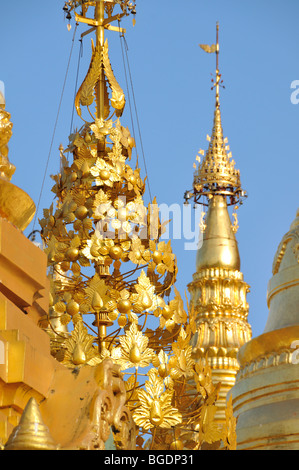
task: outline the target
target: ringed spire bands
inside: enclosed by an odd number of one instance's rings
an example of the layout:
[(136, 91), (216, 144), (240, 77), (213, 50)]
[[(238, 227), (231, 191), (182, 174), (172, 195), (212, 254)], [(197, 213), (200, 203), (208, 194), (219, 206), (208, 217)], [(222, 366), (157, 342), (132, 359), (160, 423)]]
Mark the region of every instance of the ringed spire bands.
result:
[(200, 225), (203, 233), (202, 242), (198, 249), (196, 259), (196, 271), (193, 275), (193, 280), (187, 285), (190, 293), (190, 308), (195, 327), (195, 331), (190, 341), (192, 348), (192, 357), (199, 363), (208, 363), (211, 368), (213, 383), (220, 383), (218, 399), (216, 403), (217, 411), (214, 417), (218, 423), (225, 423), (225, 410), (227, 394), (234, 384), (239, 367), (237, 356), (240, 347), (251, 339), (251, 329), (247, 320), (249, 309), (246, 297), (250, 286), (244, 281), (240, 266), (240, 259), (237, 241), (235, 236), (238, 226), (236, 213), (232, 214), (235, 219), (233, 225), (228, 211), (229, 205), (240, 203), (245, 193), (241, 190), (240, 173), (235, 167), (224, 138), (221, 121), (219, 91), (222, 84), (218, 63), (219, 45), (217, 24), (217, 33), (216, 44), (211, 46), (200, 45), (208, 53), (216, 52), (216, 79), (212, 88), (216, 90), (216, 98), (212, 136), (209, 140), (209, 146), (207, 152), (199, 151), (204, 156), (202, 163), (198, 157), (199, 164), (194, 176), (193, 190), (185, 193), (186, 201), (192, 198), (195, 203), (201, 203), (208, 206), (207, 215)]

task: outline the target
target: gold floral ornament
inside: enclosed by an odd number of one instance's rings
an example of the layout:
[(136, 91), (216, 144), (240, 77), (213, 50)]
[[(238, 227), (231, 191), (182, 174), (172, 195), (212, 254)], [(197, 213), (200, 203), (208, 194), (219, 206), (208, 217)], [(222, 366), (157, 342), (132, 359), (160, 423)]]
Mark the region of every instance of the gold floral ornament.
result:
[(161, 379), (163, 379), (165, 387), (168, 388), (172, 388), (174, 383), (172, 378), (170, 377), (171, 367), (171, 362), (169, 359), (169, 357), (163, 349), (161, 349), (157, 356), (153, 358), (152, 362), (153, 364), (157, 369), (158, 374)]
[(156, 266), (156, 269), (159, 274), (163, 275), (166, 271), (173, 272), (175, 268), (175, 256), (172, 251), (170, 239), (167, 243), (163, 242), (165, 241), (159, 242), (157, 247), (154, 241), (150, 240), (149, 244), (150, 248), (153, 253), (152, 258), (153, 262)]
[(196, 387), (198, 391), (202, 396), (204, 400), (209, 400), (211, 404), (216, 401), (217, 397), (218, 391), (220, 384), (213, 385), (212, 376), (212, 371), (207, 361), (203, 362), (201, 359), (200, 361), (195, 363), (195, 373), (194, 377), (196, 382)]
[(154, 372), (149, 372), (149, 380), (145, 384), (145, 390), (138, 390), (138, 397), (141, 405), (134, 412), (133, 417), (136, 424), (146, 430), (157, 427), (164, 428), (171, 428), (181, 423), (181, 415), (177, 409), (172, 405), (173, 391), (169, 390), (164, 391), (164, 384), (162, 379), (157, 376)]
[(140, 239), (136, 237), (132, 240), (131, 250), (129, 255), (129, 259), (134, 263), (138, 265), (143, 264), (147, 264), (151, 258), (151, 254), (149, 250), (147, 250), (141, 239)]
[(115, 182), (121, 181), (121, 177), (118, 172), (118, 169), (108, 162), (101, 158), (97, 158), (95, 165), (90, 169), (90, 173), (95, 177), (95, 181), (98, 186), (102, 186), (104, 185), (112, 187)]
[(96, 230), (89, 240), (86, 240), (86, 246), (82, 249), (82, 253), (87, 259), (94, 260), (98, 261), (100, 263), (104, 263), (106, 259), (110, 257), (110, 253), (111, 253), (114, 246), (114, 241), (111, 239), (104, 239), (101, 234), (100, 235)]
[(174, 366), (171, 371), (171, 378), (178, 379), (183, 376), (185, 378), (191, 378), (194, 374), (194, 361), (192, 357), (192, 347), (190, 344), (190, 337), (182, 327), (179, 335), (177, 342), (172, 344), (172, 348), (176, 361)]
[(109, 318), (114, 321), (118, 318), (118, 323), (121, 328), (125, 327), (129, 320), (129, 323), (138, 323), (138, 319), (136, 315), (131, 311), (132, 307), (132, 300), (130, 292), (126, 289), (119, 290), (115, 289), (111, 289), (109, 292), (111, 300), (110, 303), (112, 307), (113, 305), (113, 310), (111, 309), (109, 314)]
[(132, 323), (130, 327), (127, 331), (125, 335), (119, 338), (121, 351), (121, 358), (117, 361), (120, 365), (123, 370), (131, 368), (139, 369), (137, 368), (141, 367), (145, 367), (149, 366), (152, 360), (153, 356), (153, 350), (148, 347), (149, 340), (147, 336), (143, 335), (141, 331), (139, 331), (137, 323)]
[(103, 309), (109, 309), (109, 303), (110, 298), (107, 294), (108, 287), (105, 283), (104, 279), (101, 279), (99, 275), (95, 274), (89, 283), (85, 290), (86, 297), (84, 301), (80, 307), (81, 312), (87, 313), (90, 312), (97, 312)]
[(154, 313), (156, 316), (160, 318), (160, 328), (165, 328), (170, 331), (172, 331), (176, 325), (181, 324), (185, 324), (187, 321), (187, 314), (184, 308), (184, 304), (180, 294), (174, 285), (175, 298), (171, 300), (168, 304), (165, 304), (159, 308), (156, 309)]
[(202, 408), (198, 428), (198, 438), (200, 445), (204, 442), (211, 444), (221, 440), (223, 432), (221, 428), (218, 424), (214, 419), (217, 409), (216, 405), (204, 404)]
[(152, 310), (156, 307), (158, 300), (155, 294), (155, 286), (151, 282), (149, 278), (145, 274), (144, 270), (142, 270), (137, 282), (134, 287), (137, 294), (132, 293), (133, 307), (135, 312), (139, 313), (143, 312), (147, 310)]
[(98, 350), (93, 345), (95, 338), (91, 335), (89, 335), (86, 328), (81, 321), (76, 324), (74, 329), (69, 338), (65, 342), (65, 346), (66, 350), (64, 354), (64, 358), (62, 362), (66, 365), (73, 367), (77, 367), (85, 365), (96, 365), (100, 363), (101, 359), (98, 353)]
[(7, 180), (11, 180), (12, 177), (16, 169), (14, 165), (9, 162), (8, 155), (9, 150), (8, 149), (8, 143), (11, 138), (12, 134), (12, 129), (13, 125), (10, 119), (11, 115), (5, 109), (5, 101), (3, 96), (1, 93), (0, 112), (0, 173), (1, 177)]

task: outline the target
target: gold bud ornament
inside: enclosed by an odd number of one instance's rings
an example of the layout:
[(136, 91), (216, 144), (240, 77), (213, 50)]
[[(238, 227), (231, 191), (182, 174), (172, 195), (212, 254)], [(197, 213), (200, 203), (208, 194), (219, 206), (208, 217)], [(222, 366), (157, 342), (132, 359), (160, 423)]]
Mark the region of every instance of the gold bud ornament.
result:
[(96, 292), (95, 292), (93, 296), (92, 303), (92, 308), (96, 311), (98, 311), (102, 309), (104, 304), (101, 296)]

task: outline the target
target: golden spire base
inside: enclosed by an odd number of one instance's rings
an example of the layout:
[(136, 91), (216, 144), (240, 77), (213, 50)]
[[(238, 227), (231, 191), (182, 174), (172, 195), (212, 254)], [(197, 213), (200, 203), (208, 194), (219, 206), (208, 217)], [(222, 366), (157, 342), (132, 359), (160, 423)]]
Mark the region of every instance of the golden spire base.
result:
[(216, 45), (200, 45), (205, 52), (216, 53), (216, 75), (213, 87), (216, 91), (216, 97), (213, 126), (211, 137), (206, 137), (209, 143), (207, 151), (200, 150), (196, 159), (199, 163), (195, 171), (192, 191), (185, 192), (186, 202), (191, 199), (208, 207), (206, 218), (201, 220), (201, 227), (203, 234), (202, 244), (197, 252), (196, 263), (196, 271), (193, 276), (193, 281), (187, 286), (190, 293), (190, 304), (195, 333), (191, 336), (192, 356), (196, 362), (208, 363), (211, 369), (213, 384), (220, 383), (215, 421), (220, 424), (225, 424), (226, 418), (227, 394), (234, 384), (239, 367), (237, 356), (239, 350), (251, 337), (251, 328), (247, 320), (249, 308), (247, 301), (249, 286), (244, 280), (240, 267), (240, 259), (237, 241), (235, 236), (238, 226), (236, 214), (232, 223), (228, 210), (228, 206), (237, 206), (246, 193), (241, 189), (240, 172), (236, 168), (223, 133), (221, 119), (219, 91), (222, 83), (218, 60), (219, 52), (218, 24), (217, 23)]

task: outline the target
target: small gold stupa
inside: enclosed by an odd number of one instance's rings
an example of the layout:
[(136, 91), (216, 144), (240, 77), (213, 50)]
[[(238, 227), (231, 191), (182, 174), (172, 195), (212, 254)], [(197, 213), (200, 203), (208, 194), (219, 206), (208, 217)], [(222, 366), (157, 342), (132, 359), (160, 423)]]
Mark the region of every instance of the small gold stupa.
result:
[(48, 428), (44, 423), (36, 400), (32, 397), (29, 401), (22, 415), (19, 425), (15, 427), (4, 448), (6, 450), (57, 450), (57, 445), (55, 444)]

